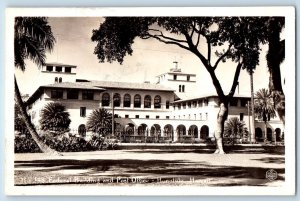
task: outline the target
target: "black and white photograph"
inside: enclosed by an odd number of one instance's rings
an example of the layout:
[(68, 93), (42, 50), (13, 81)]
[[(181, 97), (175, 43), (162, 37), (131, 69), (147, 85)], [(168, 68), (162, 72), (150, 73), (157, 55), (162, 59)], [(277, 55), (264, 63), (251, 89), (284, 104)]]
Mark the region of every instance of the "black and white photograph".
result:
[(6, 142), (5, 189), (8, 195), (244, 195), (295, 195), (295, 189), (295, 36), (295, 9), (291, 7), (225, 7), (211, 8), (189, 7), (137, 8), (8, 8), (6, 14), (6, 86), (6, 113), (5, 138)]

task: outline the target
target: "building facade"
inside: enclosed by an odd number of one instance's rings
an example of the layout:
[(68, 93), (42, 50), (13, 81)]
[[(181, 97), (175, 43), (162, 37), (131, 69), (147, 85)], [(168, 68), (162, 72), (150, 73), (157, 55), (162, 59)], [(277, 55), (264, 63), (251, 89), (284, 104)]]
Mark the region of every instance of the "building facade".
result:
[[(216, 120), (219, 109), (217, 96), (213, 94), (200, 96), (195, 98), (189, 98), (196, 89), (196, 74), (184, 73), (177, 66), (168, 72), (158, 76), (157, 84), (145, 83), (132, 83), (76, 79), (76, 66), (51, 63), (43, 67), (41, 75), (45, 77), (44, 81), (27, 101), (28, 109), (30, 115), (35, 126), (39, 128), (39, 122), (41, 111), (46, 104), (50, 102), (60, 102), (70, 114), (71, 123), (70, 126), (71, 132), (78, 132), (79, 128), (85, 128), (88, 118), (92, 111), (98, 108), (104, 108), (119, 117), (114, 119), (117, 123), (115, 135), (125, 142), (160, 142), (164, 141), (173, 142), (191, 142), (204, 141), (214, 136)], [(250, 117), (248, 105), (250, 100), (249, 96), (235, 95), (230, 104), (229, 114), (228, 118), (236, 117), (245, 122), (247, 129), (251, 128), (250, 122)], [(282, 136), (284, 129), (281, 123), (278, 119), (274, 119), (268, 123), (268, 132), (265, 136), (264, 129), (264, 122), (255, 121), (255, 131), (257, 140), (262, 139), (267, 136), (268, 140), (272, 141), (275, 136)]]

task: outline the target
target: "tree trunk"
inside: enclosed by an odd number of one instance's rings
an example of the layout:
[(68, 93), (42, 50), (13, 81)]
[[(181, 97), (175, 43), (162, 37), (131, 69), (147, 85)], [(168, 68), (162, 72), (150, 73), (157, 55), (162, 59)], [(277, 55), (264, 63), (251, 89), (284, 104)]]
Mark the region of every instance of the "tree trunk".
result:
[(62, 155), (56, 151), (52, 149), (43, 142), (40, 138), (38, 134), (35, 129), (34, 125), (32, 124), (30, 119), (27, 113), (23, 102), (21, 96), (16, 79), (16, 77), (14, 77), (15, 93), (15, 101), (18, 106), (19, 106), (21, 115), (24, 119), (25, 124), (31, 136), (38, 146), (43, 153), (51, 154), (56, 155)]
[(228, 113), (228, 103), (225, 103), (221, 102), (220, 105), (220, 109), (218, 113), (217, 119), (217, 123), (215, 133), (214, 133), (216, 140), (216, 149), (215, 153), (221, 154), (225, 154), (223, 147), (223, 138), (224, 128), (225, 120), (227, 119)]

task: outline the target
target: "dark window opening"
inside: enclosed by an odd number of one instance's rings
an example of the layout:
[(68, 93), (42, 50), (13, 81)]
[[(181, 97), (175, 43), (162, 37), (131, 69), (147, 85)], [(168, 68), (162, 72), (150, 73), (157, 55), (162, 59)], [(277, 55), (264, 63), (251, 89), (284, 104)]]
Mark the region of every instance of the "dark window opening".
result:
[(94, 98), (94, 92), (92, 91), (83, 91), (82, 94), (82, 99), (85, 100), (93, 100)]
[(190, 75), (187, 75), (187, 81), (190, 81)]
[(230, 102), (230, 106), (237, 106), (238, 102), (238, 99), (232, 98), (232, 100)]
[(159, 116), (156, 116), (156, 119), (159, 119)]
[(138, 120), (139, 116), (140, 115), (135, 115), (135, 119), (136, 117)]
[(173, 80), (177, 80), (177, 75), (173, 75)]
[(56, 72), (62, 72), (62, 66), (56, 66)]
[(65, 72), (67, 73), (71, 73), (71, 69), (73, 68), (70, 67), (65, 67)]
[(121, 98), (119, 93), (115, 93), (117, 94), (114, 94), (113, 98), (114, 102), (114, 107), (120, 107)]
[(144, 99), (144, 108), (151, 108), (151, 96), (147, 95), (146, 95)]
[(166, 109), (169, 109), (170, 103), (169, 101), (166, 101)]
[(141, 96), (139, 95), (135, 95), (134, 98), (134, 107), (136, 108), (140, 108), (141, 106)]
[(166, 115), (166, 119), (169, 119), (171, 117), (167, 116)]
[(55, 77), (55, 83), (58, 83), (58, 77)]
[(59, 81), (60, 84), (62, 82), (62, 78), (60, 76)]
[(63, 90), (51, 90), (51, 98), (56, 99), (62, 99), (63, 97)]
[(53, 71), (53, 66), (46, 66), (46, 71), (51, 72)]
[(72, 89), (71, 89), (67, 91), (67, 99), (78, 99), (78, 90)]
[(149, 115), (146, 115), (146, 119), (149, 119)]
[(108, 93), (104, 93), (102, 96), (102, 106), (109, 106), (110, 100), (110, 95)]
[(131, 103), (131, 96), (129, 94), (125, 94), (124, 97), (123, 107), (130, 107)]
[(241, 99), (241, 107), (246, 107), (248, 103), (247, 99)]
[(182, 92), (185, 92), (185, 85), (182, 85)]
[(181, 92), (181, 85), (179, 85), (179, 92)]
[(161, 108), (161, 97), (159, 96), (155, 96), (154, 101), (154, 108)]
[(240, 113), (240, 121), (243, 121), (244, 117), (244, 113)]
[(86, 107), (80, 107), (80, 117), (86, 117)]
[(129, 115), (125, 115), (125, 118), (129, 118)]

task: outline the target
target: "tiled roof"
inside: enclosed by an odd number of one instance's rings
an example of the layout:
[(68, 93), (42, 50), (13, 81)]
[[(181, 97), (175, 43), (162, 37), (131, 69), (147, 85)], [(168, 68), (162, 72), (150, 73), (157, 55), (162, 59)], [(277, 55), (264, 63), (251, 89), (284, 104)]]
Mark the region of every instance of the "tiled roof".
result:
[(82, 83), (66, 82), (60, 82), (62, 83), (57, 83), (46, 85), (40, 86), (43, 88), (63, 88), (80, 89), (85, 89), (96, 90), (100, 90), (102, 91), (106, 89), (104, 89), (99, 87), (95, 87), (90, 85), (91, 86), (84, 84), (86, 83)]
[[(178, 100), (173, 102), (176, 103), (184, 102), (188, 101), (192, 101), (196, 100), (201, 99), (212, 97), (218, 97), (218, 95), (214, 94), (202, 94), (204, 95), (189, 98)], [(241, 98), (251, 98), (250, 95), (240, 94), (236, 94), (232, 97)]]
[(134, 83), (124, 82), (106, 81), (96, 81), (92, 80), (88, 82), (77, 82), (75, 83), (80, 83), (84, 85), (89, 86), (105, 88), (111, 88), (128, 89), (132, 89), (147, 90), (166, 91), (175, 91), (172, 89), (158, 84), (142, 83)]
[(49, 63), (45, 63), (45, 66), (49, 65), (56, 66), (61, 66), (72, 67), (76, 67), (76, 65), (65, 64), (56, 62), (47, 62)]

